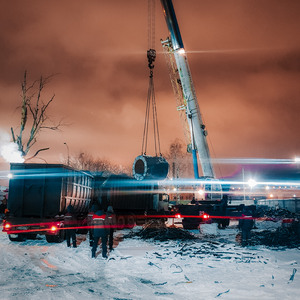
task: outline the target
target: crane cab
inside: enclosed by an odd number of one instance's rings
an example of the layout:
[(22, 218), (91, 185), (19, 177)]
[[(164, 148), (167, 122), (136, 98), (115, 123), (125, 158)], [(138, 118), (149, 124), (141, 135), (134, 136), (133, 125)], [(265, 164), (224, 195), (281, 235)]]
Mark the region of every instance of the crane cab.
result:
[(222, 199), (222, 186), (220, 183), (220, 181), (213, 178), (206, 177), (204, 178), (200, 178), (200, 180), (201, 184), (197, 187), (196, 200), (204, 201), (206, 200), (217, 201)]

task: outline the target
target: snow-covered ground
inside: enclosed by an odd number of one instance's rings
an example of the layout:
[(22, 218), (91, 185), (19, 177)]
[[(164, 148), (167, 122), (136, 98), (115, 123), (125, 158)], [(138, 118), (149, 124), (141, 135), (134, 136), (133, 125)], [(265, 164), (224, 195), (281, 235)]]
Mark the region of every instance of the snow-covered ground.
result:
[[(58, 244), (48, 244), (44, 238), (17, 243), (9, 241), (7, 235), (1, 232), (0, 237), (0, 299), (150, 299), (282, 299), (300, 299), (300, 273), (298, 269), (300, 261), (300, 249), (272, 249), (261, 246), (243, 248), (235, 243), (236, 229), (230, 228), (222, 231), (218, 237), (192, 241), (178, 241), (156, 242), (132, 238), (119, 239), (115, 245), (115, 251), (109, 254), (109, 260), (103, 260), (100, 254), (96, 259), (92, 259), (89, 244), (84, 235), (78, 236), (79, 243), (78, 248), (67, 248), (66, 243)], [(116, 236), (121, 237), (126, 231), (116, 232)]]

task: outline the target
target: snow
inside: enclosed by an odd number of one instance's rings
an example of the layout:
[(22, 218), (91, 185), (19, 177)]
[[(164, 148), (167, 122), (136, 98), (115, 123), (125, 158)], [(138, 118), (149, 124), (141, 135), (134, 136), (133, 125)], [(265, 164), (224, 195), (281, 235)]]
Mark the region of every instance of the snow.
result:
[[(300, 275), (297, 271), (300, 260), (300, 249), (272, 248), (252, 246), (243, 248), (235, 243), (235, 236), (237, 232), (235, 228), (229, 228), (218, 232), (217, 236), (202, 236), (202, 240), (157, 242), (151, 241), (146, 241), (136, 238), (122, 238), (123, 234), (130, 232), (125, 230), (117, 232), (114, 246), (115, 250), (109, 254), (109, 258), (105, 260), (101, 258), (100, 247), (98, 249), (99, 256), (95, 259), (91, 259), (91, 251), (89, 244), (84, 235), (78, 235), (78, 248), (67, 248), (66, 242), (59, 244), (49, 244), (42, 235), (36, 240), (28, 240), (24, 242), (11, 242), (5, 233), (0, 233), (0, 281), (1, 299), (157, 299), (259, 299), (298, 299), (300, 290)], [(191, 231), (200, 236), (198, 231)]]

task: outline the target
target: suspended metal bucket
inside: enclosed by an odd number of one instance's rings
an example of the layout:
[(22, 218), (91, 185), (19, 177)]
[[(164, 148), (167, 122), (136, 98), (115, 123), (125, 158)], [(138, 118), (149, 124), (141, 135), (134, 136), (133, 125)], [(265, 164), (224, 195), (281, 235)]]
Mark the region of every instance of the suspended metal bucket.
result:
[(136, 157), (134, 162), (133, 165), (133, 175), (137, 180), (150, 179), (157, 179), (161, 180), (166, 178), (169, 170), (169, 165), (165, 158), (161, 156), (157, 156), (153, 157), (151, 156), (141, 155), (137, 157)]

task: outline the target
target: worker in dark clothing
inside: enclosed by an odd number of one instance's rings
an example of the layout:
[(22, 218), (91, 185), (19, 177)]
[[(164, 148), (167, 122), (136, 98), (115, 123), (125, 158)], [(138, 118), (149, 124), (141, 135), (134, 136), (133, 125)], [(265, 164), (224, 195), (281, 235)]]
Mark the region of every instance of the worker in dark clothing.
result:
[(99, 241), (101, 237), (102, 247), (102, 256), (103, 258), (107, 258), (107, 250), (108, 230), (108, 226), (106, 222), (106, 216), (103, 210), (101, 209), (100, 209), (94, 214), (92, 223), (93, 227), (93, 236), (94, 238), (92, 250), (92, 258), (96, 258), (96, 252)]
[(193, 195), (193, 197), (191, 201), (191, 204), (196, 204), (195, 195)]
[(67, 208), (67, 212), (64, 217), (64, 221), (65, 227), (69, 228), (67, 229), (66, 230), (66, 234), (67, 246), (70, 247), (71, 247), (71, 240), (72, 238), (72, 243), (74, 248), (78, 247), (77, 246), (76, 239), (76, 230), (73, 228), (71, 228), (75, 226), (74, 208), (70, 203)]
[(225, 194), (224, 194), (220, 202), (219, 209), (219, 214), (221, 217), (218, 223), (218, 228), (221, 229), (225, 229), (229, 224), (229, 219), (225, 218), (225, 217), (227, 213), (228, 200), (228, 196)]
[(108, 206), (106, 215), (107, 223), (109, 227), (109, 250), (112, 251), (113, 251), (113, 238), (114, 230), (116, 226), (116, 217), (114, 213), (113, 208), (112, 206)]
[(5, 210), (7, 209), (7, 199), (5, 194), (2, 201), (2, 203), (0, 205), (0, 214), (4, 214), (3, 215), (5, 214)]
[(92, 248), (94, 239), (93, 235), (93, 231), (94, 231), (92, 224), (93, 224), (93, 217), (96, 211), (99, 210), (97, 205), (95, 203), (90, 209), (87, 216), (87, 223), (89, 235), (89, 243)]
[(251, 211), (246, 209), (242, 215), (242, 217), (239, 221), (239, 227), (241, 231), (242, 242), (242, 246), (246, 246), (248, 244), (249, 240), (251, 237), (251, 229), (253, 228), (254, 222), (253, 218), (252, 213)]

